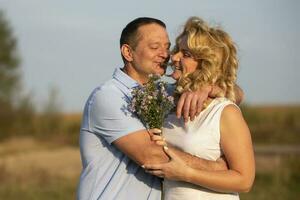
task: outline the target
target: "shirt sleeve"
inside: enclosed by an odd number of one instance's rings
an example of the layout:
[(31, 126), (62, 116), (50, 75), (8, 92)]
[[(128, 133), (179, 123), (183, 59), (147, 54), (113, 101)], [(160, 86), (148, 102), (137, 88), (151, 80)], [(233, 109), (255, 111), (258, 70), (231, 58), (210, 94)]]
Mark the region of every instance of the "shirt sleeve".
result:
[(125, 95), (121, 91), (115, 88), (108, 90), (98, 90), (95, 94), (90, 104), (89, 109), (90, 117), (89, 115), (90, 123), (89, 121), (91, 131), (101, 136), (110, 144), (117, 139), (130, 133), (140, 130), (145, 129), (141, 121), (127, 109), (128, 103)]

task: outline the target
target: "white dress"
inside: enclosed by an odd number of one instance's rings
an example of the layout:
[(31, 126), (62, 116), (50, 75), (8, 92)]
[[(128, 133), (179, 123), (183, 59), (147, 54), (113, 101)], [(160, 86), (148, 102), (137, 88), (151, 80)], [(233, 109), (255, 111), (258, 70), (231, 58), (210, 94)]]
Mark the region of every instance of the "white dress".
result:
[[(168, 143), (182, 150), (191, 154), (205, 159), (214, 161), (220, 157), (223, 154), (220, 145), (220, 119), (222, 111), (229, 104), (235, 104), (225, 98), (215, 98), (200, 114), (193, 122), (190, 121), (184, 125), (184, 120), (176, 118), (175, 114), (170, 114), (165, 121), (163, 129), (163, 134)], [(168, 180), (166, 178), (163, 183), (164, 200), (196, 200), (200, 199), (209, 200), (236, 200), (240, 198), (237, 193), (220, 193), (204, 188), (200, 186), (184, 182)]]

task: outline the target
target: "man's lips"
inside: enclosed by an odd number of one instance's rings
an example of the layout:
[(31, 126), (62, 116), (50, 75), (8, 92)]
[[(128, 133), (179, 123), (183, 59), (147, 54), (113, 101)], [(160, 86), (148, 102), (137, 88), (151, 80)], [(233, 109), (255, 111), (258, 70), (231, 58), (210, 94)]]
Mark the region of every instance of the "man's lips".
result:
[(167, 65), (165, 62), (156, 62), (158, 63), (154, 63), (161, 68), (166, 69)]

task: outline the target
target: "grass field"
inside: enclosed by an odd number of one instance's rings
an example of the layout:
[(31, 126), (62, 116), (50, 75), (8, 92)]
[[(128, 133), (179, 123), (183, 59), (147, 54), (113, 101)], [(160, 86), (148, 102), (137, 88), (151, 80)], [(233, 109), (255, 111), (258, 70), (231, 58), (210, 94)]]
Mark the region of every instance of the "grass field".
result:
[(0, 199), (10, 199), (15, 200), (19, 199), (30, 200), (36, 199), (37, 200), (46, 200), (59, 199), (63, 200), (70, 199), (75, 199), (75, 192), (81, 167), (79, 152), (78, 148), (70, 146), (60, 146), (49, 143), (38, 141), (32, 138), (20, 138), (16, 139), (11, 139), (0, 144), (0, 171)]
[[(79, 114), (64, 115), (61, 119), (60, 130), (58, 134), (49, 133), (36, 136), (20, 135), (0, 140), (0, 199), (11, 200), (53, 200), (51, 199), (61, 200), (76, 199), (76, 191), (81, 165), (78, 146), (78, 134), (81, 115)], [(246, 107), (242, 108), (243, 112), (251, 130), (253, 139), (256, 148), (256, 166), (257, 170), (255, 183), (252, 189), (249, 193), (240, 195), (241, 199), (248, 200), (298, 200), (300, 195), (300, 134), (300, 106), (295, 107), (256, 107), (252, 108)]]
[[(22, 198), (24, 200), (50, 200), (55, 199), (60, 200), (75, 199), (76, 195), (76, 189), (81, 166), (78, 147), (68, 146), (38, 141), (32, 138), (19, 138), (5, 141), (0, 144), (0, 199), (7, 199), (16, 200)], [(272, 198), (272, 200), (296, 200), (300, 195), (300, 172), (299, 174), (300, 165), (299, 154), (295, 155), (264, 155), (256, 154), (256, 161), (257, 173), (254, 186), (251, 192), (246, 194), (241, 194), (241, 199), (250, 200), (263, 200)]]

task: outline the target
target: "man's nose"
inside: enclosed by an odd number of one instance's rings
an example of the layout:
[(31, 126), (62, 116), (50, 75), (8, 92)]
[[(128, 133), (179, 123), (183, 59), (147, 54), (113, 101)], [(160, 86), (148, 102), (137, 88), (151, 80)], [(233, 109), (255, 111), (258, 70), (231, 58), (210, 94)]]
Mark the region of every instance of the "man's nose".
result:
[(170, 57), (170, 51), (166, 49), (162, 49), (160, 52), (160, 56), (164, 58), (165, 58), (165, 59)]

